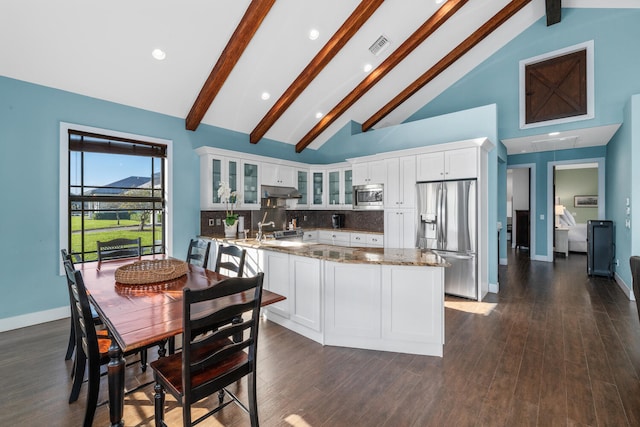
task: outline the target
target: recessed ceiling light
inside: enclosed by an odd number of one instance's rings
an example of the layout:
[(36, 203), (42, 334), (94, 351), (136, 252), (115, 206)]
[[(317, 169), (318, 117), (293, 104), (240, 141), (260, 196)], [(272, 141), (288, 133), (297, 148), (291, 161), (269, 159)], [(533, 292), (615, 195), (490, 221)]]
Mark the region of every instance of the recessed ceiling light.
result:
[(560, 134), (560, 132), (552, 132), (548, 133), (548, 136), (556, 136)]
[(166, 57), (166, 53), (161, 49), (157, 48), (152, 51), (152, 56), (157, 60), (164, 60)]
[(268, 100), (270, 98), (270, 94), (267, 92), (263, 92), (261, 95), (261, 99), (264, 100)]
[(372, 67), (372, 64), (366, 63), (368, 64), (365, 64), (363, 68), (364, 72), (368, 72), (371, 71)]
[(316, 118), (319, 119), (323, 117), (323, 113), (321, 112), (317, 112), (315, 115)]
[(308, 36), (310, 40), (316, 40), (319, 36), (319, 31), (316, 29), (311, 29), (309, 32), (309, 36)]

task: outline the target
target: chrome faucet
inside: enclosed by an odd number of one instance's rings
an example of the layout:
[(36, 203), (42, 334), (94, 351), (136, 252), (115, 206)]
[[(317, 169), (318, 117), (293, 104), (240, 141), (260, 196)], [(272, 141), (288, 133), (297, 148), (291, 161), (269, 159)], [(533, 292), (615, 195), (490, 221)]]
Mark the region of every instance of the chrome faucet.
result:
[(260, 222), (258, 222), (258, 232), (256, 238), (257, 241), (261, 241), (263, 238), (264, 237), (262, 229), (263, 226), (270, 226), (268, 225), (275, 227), (275, 225), (274, 221), (271, 221), (266, 223)]

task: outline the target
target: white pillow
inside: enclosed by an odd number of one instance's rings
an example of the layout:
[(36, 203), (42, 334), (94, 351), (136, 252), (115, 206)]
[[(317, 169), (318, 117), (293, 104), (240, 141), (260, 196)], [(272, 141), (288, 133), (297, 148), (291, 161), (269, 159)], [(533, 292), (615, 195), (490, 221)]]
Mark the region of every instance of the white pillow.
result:
[(565, 208), (564, 211), (564, 215), (566, 218), (566, 222), (571, 226), (575, 226), (576, 224), (576, 223), (575, 219), (571, 213), (570, 211)]

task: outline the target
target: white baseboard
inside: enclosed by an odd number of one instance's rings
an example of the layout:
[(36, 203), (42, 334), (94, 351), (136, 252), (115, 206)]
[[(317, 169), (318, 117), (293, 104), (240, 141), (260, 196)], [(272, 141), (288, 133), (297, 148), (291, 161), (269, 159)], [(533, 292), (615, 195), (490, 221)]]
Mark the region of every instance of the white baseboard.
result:
[(70, 317), (70, 307), (65, 306), (57, 308), (33, 313), (2, 319), (0, 319), (0, 332), (8, 331), (26, 327)]
[(616, 273), (615, 272), (614, 277), (614, 278), (616, 282), (625, 295), (629, 298), (630, 301), (635, 301), (635, 296), (632, 289), (628, 286), (626, 284), (622, 278)]
[(508, 259), (506, 258), (500, 258), (499, 263), (501, 265), (508, 265)]
[(496, 284), (490, 283), (489, 284), (489, 292), (492, 293), (499, 293), (499, 283), (494, 283)]

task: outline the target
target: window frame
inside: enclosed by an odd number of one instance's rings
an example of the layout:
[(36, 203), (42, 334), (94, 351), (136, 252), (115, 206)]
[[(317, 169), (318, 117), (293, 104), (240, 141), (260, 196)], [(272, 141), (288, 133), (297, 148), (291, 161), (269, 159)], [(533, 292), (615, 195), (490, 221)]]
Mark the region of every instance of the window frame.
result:
[[(165, 223), (165, 244), (166, 254), (173, 254), (173, 191), (172, 185), (173, 167), (173, 141), (142, 135), (133, 134), (64, 122), (60, 122), (59, 145), (59, 183), (59, 247), (68, 249), (69, 215), (68, 207), (69, 203), (69, 176), (68, 172), (69, 166), (69, 130), (102, 135), (106, 137), (122, 138), (145, 141), (165, 145), (166, 149), (164, 188), (164, 198), (166, 202)], [(65, 275), (64, 270), (60, 261), (59, 275)]]
[[(560, 124), (592, 119), (595, 117), (595, 91), (594, 60), (594, 40), (585, 42), (519, 61), (519, 129), (527, 129)], [(579, 115), (545, 121), (530, 123), (526, 123), (526, 85), (525, 78), (526, 66), (580, 51), (586, 49), (586, 79), (587, 101), (587, 113), (583, 115)]]

